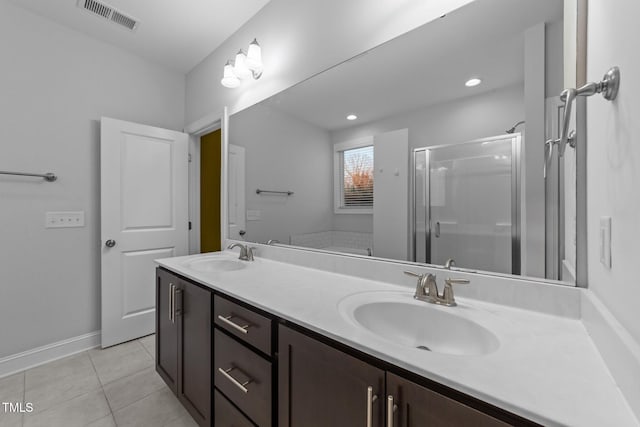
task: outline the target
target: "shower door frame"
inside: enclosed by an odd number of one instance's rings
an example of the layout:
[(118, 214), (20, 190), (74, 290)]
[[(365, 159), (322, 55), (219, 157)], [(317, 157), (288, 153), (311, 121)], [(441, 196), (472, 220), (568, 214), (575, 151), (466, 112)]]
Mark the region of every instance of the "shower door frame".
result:
[(512, 270), (510, 274), (521, 275), (521, 217), (522, 213), (521, 196), (521, 178), (521, 157), (522, 137), (521, 133), (513, 133), (493, 136), (452, 144), (443, 144), (416, 148), (412, 149), (411, 166), (411, 203), (410, 218), (411, 248), (412, 260), (416, 262), (417, 235), (416, 222), (417, 199), (416, 194), (416, 153), (425, 151), (427, 169), (426, 174), (425, 191), (424, 198), (429, 202), (425, 209), (426, 227), (425, 232), (427, 264), (431, 264), (431, 245), (432, 241), (431, 224), (430, 181), (431, 159), (431, 151), (443, 148), (448, 148), (459, 145), (474, 144), (499, 140), (511, 139), (511, 172), (511, 240)]

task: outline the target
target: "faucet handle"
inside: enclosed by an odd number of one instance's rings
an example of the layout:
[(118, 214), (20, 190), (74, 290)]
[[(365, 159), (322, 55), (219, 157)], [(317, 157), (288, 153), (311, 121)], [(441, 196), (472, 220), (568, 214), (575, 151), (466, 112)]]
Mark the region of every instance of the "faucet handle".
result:
[(255, 247), (248, 247), (247, 245), (246, 249), (247, 255), (247, 260), (250, 261), (254, 261), (254, 251), (258, 249)]
[(446, 278), (445, 281), (445, 286), (443, 291), (442, 300), (442, 304), (448, 306), (456, 306), (457, 304), (455, 300), (453, 289), (452, 285), (456, 284), (469, 284), (471, 280), (462, 278)]
[(447, 278), (445, 281), (445, 285), (449, 285), (450, 286), (456, 284), (469, 284), (470, 282), (470, 280), (469, 279), (457, 278)]
[(418, 278), (420, 278), (424, 277), (425, 274), (420, 274), (409, 271), (404, 271), (404, 274), (410, 276)]

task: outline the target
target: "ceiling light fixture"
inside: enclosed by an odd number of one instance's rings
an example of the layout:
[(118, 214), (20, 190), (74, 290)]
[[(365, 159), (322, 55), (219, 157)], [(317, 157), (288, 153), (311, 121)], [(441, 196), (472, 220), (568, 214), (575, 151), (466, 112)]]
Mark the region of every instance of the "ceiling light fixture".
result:
[(352, 121), (357, 119), (358, 118), (357, 115), (353, 114), (351, 114), (347, 116), (346, 119)]
[(465, 86), (470, 87), (474, 87), (479, 85), (483, 81), (479, 78), (471, 78), (465, 82)]
[(229, 88), (236, 88), (240, 86), (241, 80), (251, 78), (257, 80), (262, 76), (263, 68), (261, 48), (256, 39), (251, 42), (246, 54), (242, 49), (238, 51), (233, 61), (229, 60), (224, 67), (223, 77), (221, 81), (222, 85)]

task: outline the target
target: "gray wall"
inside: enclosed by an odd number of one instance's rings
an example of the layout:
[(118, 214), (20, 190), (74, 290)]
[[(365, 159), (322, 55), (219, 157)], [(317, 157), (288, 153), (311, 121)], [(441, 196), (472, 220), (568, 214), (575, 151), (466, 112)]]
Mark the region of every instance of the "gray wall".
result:
[[(3, 59), (0, 69), (0, 169), (39, 172), (54, 171), (59, 177), (58, 182), (48, 183), (35, 179), (0, 177), (0, 270), (2, 277), (0, 288), (0, 357), (92, 332), (100, 329), (99, 122), (101, 115), (181, 130), (184, 120), (184, 77), (137, 58), (110, 45), (97, 41), (28, 12), (4, 0), (0, 0), (0, 49)], [(85, 210), (86, 227), (71, 229), (45, 229), (45, 211)]]
[[(329, 132), (263, 104), (259, 104), (230, 117), (229, 143), (246, 148), (246, 210), (260, 210), (261, 221), (247, 221), (245, 240), (265, 243), (268, 239), (275, 239), (288, 244), (290, 235), (331, 230), (333, 160)], [(256, 194), (257, 188), (295, 192), (292, 196)]]
[[(635, 0), (613, 0), (609, 2), (589, 2), (587, 81), (599, 81), (606, 70), (613, 65), (619, 66), (621, 71), (621, 84), (619, 96), (613, 103), (596, 96), (588, 98), (587, 121), (587, 144), (588, 252), (589, 286), (601, 299), (640, 345), (640, 323), (638, 319), (638, 302), (640, 298), (640, 282), (638, 271), (640, 232), (640, 198), (639, 194), (640, 172), (640, 109), (640, 56), (630, 49), (630, 41), (640, 40), (640, 27), (637, 23), (637, 18), (640, 14), (640, 4)], [(609, 270), (600, 263), (599, 240), (599, 224), (601, 216), (610, 216), (612, 220), (612, 266)]]
[[(473, 0), (408, 0), (400, 3), (394, 0), (351, 0), (347, 2), (340, 0), (306, 1), (291, 0), (272, 0), (241, 28), (214, 51), (187, 75), (187, 100), (186, 113), (187, 123), (191, 123), (213, 112), (220, 111), (223, 106), (228, 106), (231, 113), (244, 109), (328, 68), (452, 11)], [(255, 36), (263, 48), (264, 74), (259, 81), (246, 83), (241, 87), (233, 90), (222, 87), (220, 83), (224, 62), (234, 57), (239, 48), (246, 47)]]

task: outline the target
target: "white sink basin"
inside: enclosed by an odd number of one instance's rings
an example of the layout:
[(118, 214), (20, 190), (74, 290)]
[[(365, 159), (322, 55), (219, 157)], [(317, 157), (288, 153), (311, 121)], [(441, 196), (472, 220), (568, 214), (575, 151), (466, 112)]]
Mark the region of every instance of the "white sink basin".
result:
[(197, 259), (186, 263), (186, 266), (196, 271), (213, 273), (218, 272), (223, 272), (236, 271), (245, 268), (245, 264), (242, 261), (217, 257), (207, 257), (205, 258)]
[(393, 293), (374, 292), (365, 294), (357, 294), (346, 298), (341, 304), (340, 311), (358, 326), (362, 327), (375, 335), (393, 343), (421, 351), (426, 351), (454, 355), (482, 355), (490, 353), (498, 349), (499, 341), (495, 335), (483, 326), (465, 317), (455, 314), (455, 310), (465, 310), (465, 307), (440, 307), (427, 303), (413, 300), (411, 295)]

